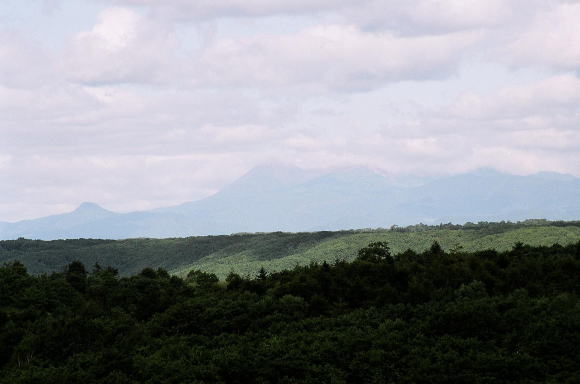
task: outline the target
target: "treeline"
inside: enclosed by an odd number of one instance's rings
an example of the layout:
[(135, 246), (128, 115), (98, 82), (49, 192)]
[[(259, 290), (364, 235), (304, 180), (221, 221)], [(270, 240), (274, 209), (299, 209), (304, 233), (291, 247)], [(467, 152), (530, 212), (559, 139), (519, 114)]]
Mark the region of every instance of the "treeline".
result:
[(93, 246), (113, 243), (115, 240), (87, 239), (78, 239), (56, 240), (49, 241), (25, 239), (26, 238), (20, 238), (13, 240), (0, 240), (0, 251), (19, 251), (42, 250), (52, 250), (65, 251), (81, 247), (89, 247)]
[(580, 221), (552, 221), (544, 219), (526, 219), (528, 220), (514, 222), (508, 221), (491, 222), (481, 221), (476, 223), (470, 222), (463, 224), (443, 223), (432, 225), (423, 224), (423, 223), (402, 227), (396, 225), (389, 227), (390, 230), (403, 233), (421, 232), (440, 229), (459, 230), (476, 230), (488, 233), (499, 233), (511, 230), (523, 228), (547, 226), (562, 227), (580, 227)]
[(193, 270), (184, 280), (159, 269), (146, 269), (132, 277), (120, 277), (115, 269), (96, 266), (89, 273), (80, 262), (72, 262), (64, 272), (32, 276), (18, 261), (0, 267), (0, 384), (47, 383), (426, 383), (580, 383), (580, 243), (566, 246), (534, 247), (517, 244), (510, 251), (446, 252), (436, 243), (424, 252), (407, 251), (393, 256), (385, 242), (376, 242), (361, 250), (355, 261), (314, 264), (272, 274), (264, 270), (251, 279), (232, 273), (222, 282), (213, 274)]

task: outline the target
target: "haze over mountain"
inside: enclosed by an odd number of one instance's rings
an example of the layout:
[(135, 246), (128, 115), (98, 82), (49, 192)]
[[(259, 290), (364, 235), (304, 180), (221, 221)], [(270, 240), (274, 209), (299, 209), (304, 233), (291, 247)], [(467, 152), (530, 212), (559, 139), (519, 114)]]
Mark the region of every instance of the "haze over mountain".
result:
[(544, 218), (554, 220), (580, 219), (580, 179), (568, 175), (553, 173), (542, 173), (526, 176), (509, 175), (489, 169), (422, 182), (392, 179), (366, 168), (350, 168), (324, 173), (307, 171), (287, 166), (260, 166), (252, 170), (213, 196), (171, 207), (146, 211), (126, 213), (111, 212), (93, 203), (82, 203), (74, 212), (12, 223), (0, 223), (0, 239), (14, 239), (20, 237), (38, 239), (83, 238), (179, 237), (197, 235), (226, 234), (240, 232), (302, 231), (384, 227), (419, 223), (434, 224), (442, 222), (464, 223), (481, 221), (520, 220), (532, 218)]

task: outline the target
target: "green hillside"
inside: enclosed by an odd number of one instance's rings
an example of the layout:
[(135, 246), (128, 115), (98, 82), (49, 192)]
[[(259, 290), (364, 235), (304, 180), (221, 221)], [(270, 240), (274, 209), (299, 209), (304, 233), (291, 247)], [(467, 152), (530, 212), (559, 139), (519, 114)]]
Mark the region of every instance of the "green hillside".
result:
[(448, 225), (432, 227), (421, 225), (404, 228), (331, 232), (294, 233), (236, 234), (232, 235), (161, 239), (98, 240), (85, 239), (46, 241), (21, 239), (0, 242), (0, 264), (16, 260), (23, 262), (31, 273), (35, 274), (62, 271), (65, 266), (75, 260), (79, 260), (90, 269), (96, 264), (115, 267), (123, 275), (135, 274), (147, 267), (162, 268), (179, 275), (186, 275), (192, 268), (215, 273), (222, 278), (232, 271), (240, 274), (253, 276), (263, 266), (268, 272), (292, 268), (296, 265), (304, 265), (314, 262), (342, 260), (352, 260), (359, 249), (374, 241), (387, 241), (395, 253), (408, 249), (423, 251), (436, 239), (446, 251), (462, 247), (466, 252), (487, 249), (508, 250), (517, 242), (536, 246), (558, 244), (564, 245), (580, 241), (580, 222), (558, 222), (532, 221), (523, 223), (484, 223), (461, 226)]
[(269, 271), (278, 271), (292, 268), (297, 265), (304, 265), (314, 262), (333, 262), (337, 260), (353, 260), (359, 249), (372, 242), (387, 241), (394, 253), (398, 253), (410, 249), (419, 252), (426, 250), (434, 241), (438, 241), (445, 250), (462, 249), (466, 251), (475, 251), (489, 249), (504, 251), (509, 249), (519, 242), (535, 246), (558, 244), (565, 245), (580, 241), (580, 227), (539, 226), (541, 227), (527, 227), (504, 230), (498, 233), (493, 233), (480, 229), (431, 229), (413, 232), (379, 231), (351, 233), (342, 233), (327, 237), (317, 242), (301, 243), (294, 248), (282, 248), (276, 238), (271, 238), (273, 251), (268, 258), (263, 258), (263, 249), (259, 243), (246, 242), (235, 247), (228, 247), (212, 253), (195, 261), (190, 265), (172, 270), (175, 274), (184, 275), (193, 269), (211, 272), (223, 277), (232, 271), (244, 275), (254, 275), (262, 267)]

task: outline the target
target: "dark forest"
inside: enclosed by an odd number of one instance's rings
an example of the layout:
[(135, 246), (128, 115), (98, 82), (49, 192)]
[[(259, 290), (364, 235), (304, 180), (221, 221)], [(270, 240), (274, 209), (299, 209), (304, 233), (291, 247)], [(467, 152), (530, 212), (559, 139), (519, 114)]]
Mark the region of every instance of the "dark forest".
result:
[(250, 278), (231, 273), (224, 282), (211, 273), (193, 271), (184, 279), (150, 267), (131, 277), (120, 277), (115, 269), (96, 265), (89, 268), (78, 262), (70, 263), (62, 273), (30, 275), (22, 264), (15, 262), (0, 267), (0, 384), (39, 383), (403, 383), (580, 383), (580, 244), (536, 248), (518, 243), (510, 251), (446, 252), (436, 242), (425, 252), (406, 251), (392, 256), (387, 243), (375, 242), (362, 249), (353, 262), (318, 263), (272, 274), (265, 270)]

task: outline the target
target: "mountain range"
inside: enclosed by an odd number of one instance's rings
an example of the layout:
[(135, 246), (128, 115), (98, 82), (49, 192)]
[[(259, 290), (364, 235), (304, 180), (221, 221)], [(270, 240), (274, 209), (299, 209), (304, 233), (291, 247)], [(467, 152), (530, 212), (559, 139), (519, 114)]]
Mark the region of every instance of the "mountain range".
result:
[(580, 218), (580, 179), (569, 175), (547, 172), (524, 176), (512, 175), (488, 169), (447, 177), (425, 180), (394, 179), (365, 168), (351, 168), (326, 172), (313, 172), (287, 166), (258, 166), (211, 197), (159, 209), (127, 213), (118, 213), (107, 210), (94, 203), (83, 203), (73, 212), (11, 223), (0, 222), (0, 239), (15, 239), (21, 237), (36, 239), (89, 238), (117, 239), (141, 237), (163, 238), (236, 233), (240, 232), (309, 231), (400, 226), (422, 223), (428, 224), (510, 220), (514, 221), (535, 218), (554, 220), (572, 220)]

